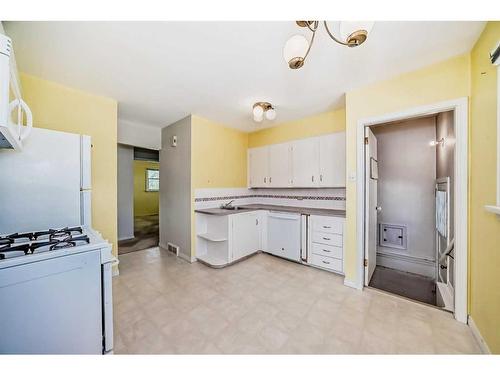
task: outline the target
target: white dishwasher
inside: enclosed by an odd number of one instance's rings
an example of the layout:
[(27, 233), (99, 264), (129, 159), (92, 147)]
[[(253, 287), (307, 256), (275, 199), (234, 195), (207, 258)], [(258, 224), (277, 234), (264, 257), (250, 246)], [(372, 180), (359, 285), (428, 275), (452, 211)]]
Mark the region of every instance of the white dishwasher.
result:
[(273, 212), (268, 213), (268, 236), (267, 251), (272, 254), (278, 256), (299, 262), (300, 260), (301, 238), (301, 215), (293, 213)]

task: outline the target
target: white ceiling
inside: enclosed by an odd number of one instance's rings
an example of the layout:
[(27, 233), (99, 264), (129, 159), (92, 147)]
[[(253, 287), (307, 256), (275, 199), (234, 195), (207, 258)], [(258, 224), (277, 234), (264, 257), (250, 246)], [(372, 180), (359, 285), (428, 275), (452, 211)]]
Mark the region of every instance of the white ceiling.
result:
[[(282, 56), (282, 49), (287, 38), (296, 33), (308, 33), (291, 22), (5, 22), (6, 32), (12, 37), (18, 65), (22, 71), (96, 94), (115, 98), (119, 103), (119, 117), (131, 121), (162, 127), (193, 113), (247, 131), (341, 107), (347, 91), (440, 61), (469, 51), (484, 27), (484, 22), (377, 22), (364, 45), (353, 49), (337, 45), (327, 37), (322, 25), (317, 33), (316, 40), (304, 68), (295, 71), (289, 70)], [(268, 100), (276, 106), (278, 118), (273, 122), (253, 123), (250, 108), (255, 101)]]

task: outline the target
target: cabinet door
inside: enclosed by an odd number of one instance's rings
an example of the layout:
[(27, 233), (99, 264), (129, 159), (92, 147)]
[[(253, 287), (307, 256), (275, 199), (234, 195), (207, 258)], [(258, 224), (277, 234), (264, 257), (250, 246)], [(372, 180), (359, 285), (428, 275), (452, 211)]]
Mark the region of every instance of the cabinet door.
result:
[(269, 147), (269, 187), (289, 187), (291, 184), (291, 162), (290, 158), (291, 148), (289, 143), (285, 143), (283, 144), (279, 144), (273, 145)]
[(261, 249), (261, 245), (262, 225), (258, 211), (254, 212), (232, 215), (232, 246), (231, 244), (232, 252), (231, 262), (251, 254)]
[(292, 187), (315, 187), (319, 186), (319, 142), (318, 138), (309, 138), (307, 139), (300, 140), (292, 142), (292, 168), (293, 172)]
[(342, 187), (346, 186), (346, 179), (345, 136), (345, 132), (341, 132), (319, 137), (319, 161), (320, 165), (319, 178), (319, 186), (324, 187)]
[(248, 180), (250, 187), (268, 187), (269, 171), (269, 147), (261, 147), (249, 149), (248, 154), (248, 172), (249, 176)]

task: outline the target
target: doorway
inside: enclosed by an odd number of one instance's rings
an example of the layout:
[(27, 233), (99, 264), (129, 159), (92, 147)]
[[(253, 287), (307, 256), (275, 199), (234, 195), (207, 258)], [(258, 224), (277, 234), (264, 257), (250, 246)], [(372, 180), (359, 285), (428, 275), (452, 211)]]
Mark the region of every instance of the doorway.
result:
[[(362, 203), (358, 205), (357, 230), (359, 269), (362, 276), (359, 280), (360, 288), (367, 286), (383, 289), (418, 301), (435, 305), (454, 312), (456, 320), (467, 323), (467, 99), (454, 100), (360, 121), (357, 130), (358, 177), (357, 191)], [(438, 120), (448, 125), (448, 135), (442, 136), (443, 126), (436, 126)], [(442, 160), (452, 161), (450, 168), (443, 170)], [(422, 122), (428, 122), (427, 128)]]
[(119, 234), (118, 253), (123, 254), (158, 246), (159, 240), (159, 152), (155, 150), (119, 145), (118, 172), (118, 212), (119, 216), (118, 225)]

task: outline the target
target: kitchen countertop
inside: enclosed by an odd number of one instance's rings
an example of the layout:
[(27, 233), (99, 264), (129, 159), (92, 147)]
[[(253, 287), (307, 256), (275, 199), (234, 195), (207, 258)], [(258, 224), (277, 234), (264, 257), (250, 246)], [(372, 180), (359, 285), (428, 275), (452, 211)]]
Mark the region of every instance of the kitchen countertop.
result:
[(221, 216), (253, 211), (262, 210), (285, 212), (313, 215), (332, 216), (341, 217), (345, 217), (345, 210), (333, 209), (312, 208), (291, 206), (270, 205), (264, 204), (251, 204), (247, 205), (237, 205), (237, 207), (243, 208), (239, 210), (227, 210), (219, 208), (213, 208), (199, 209), (195, 210), (196, 213), (200, 213), (212, 215), (216, 215)]

